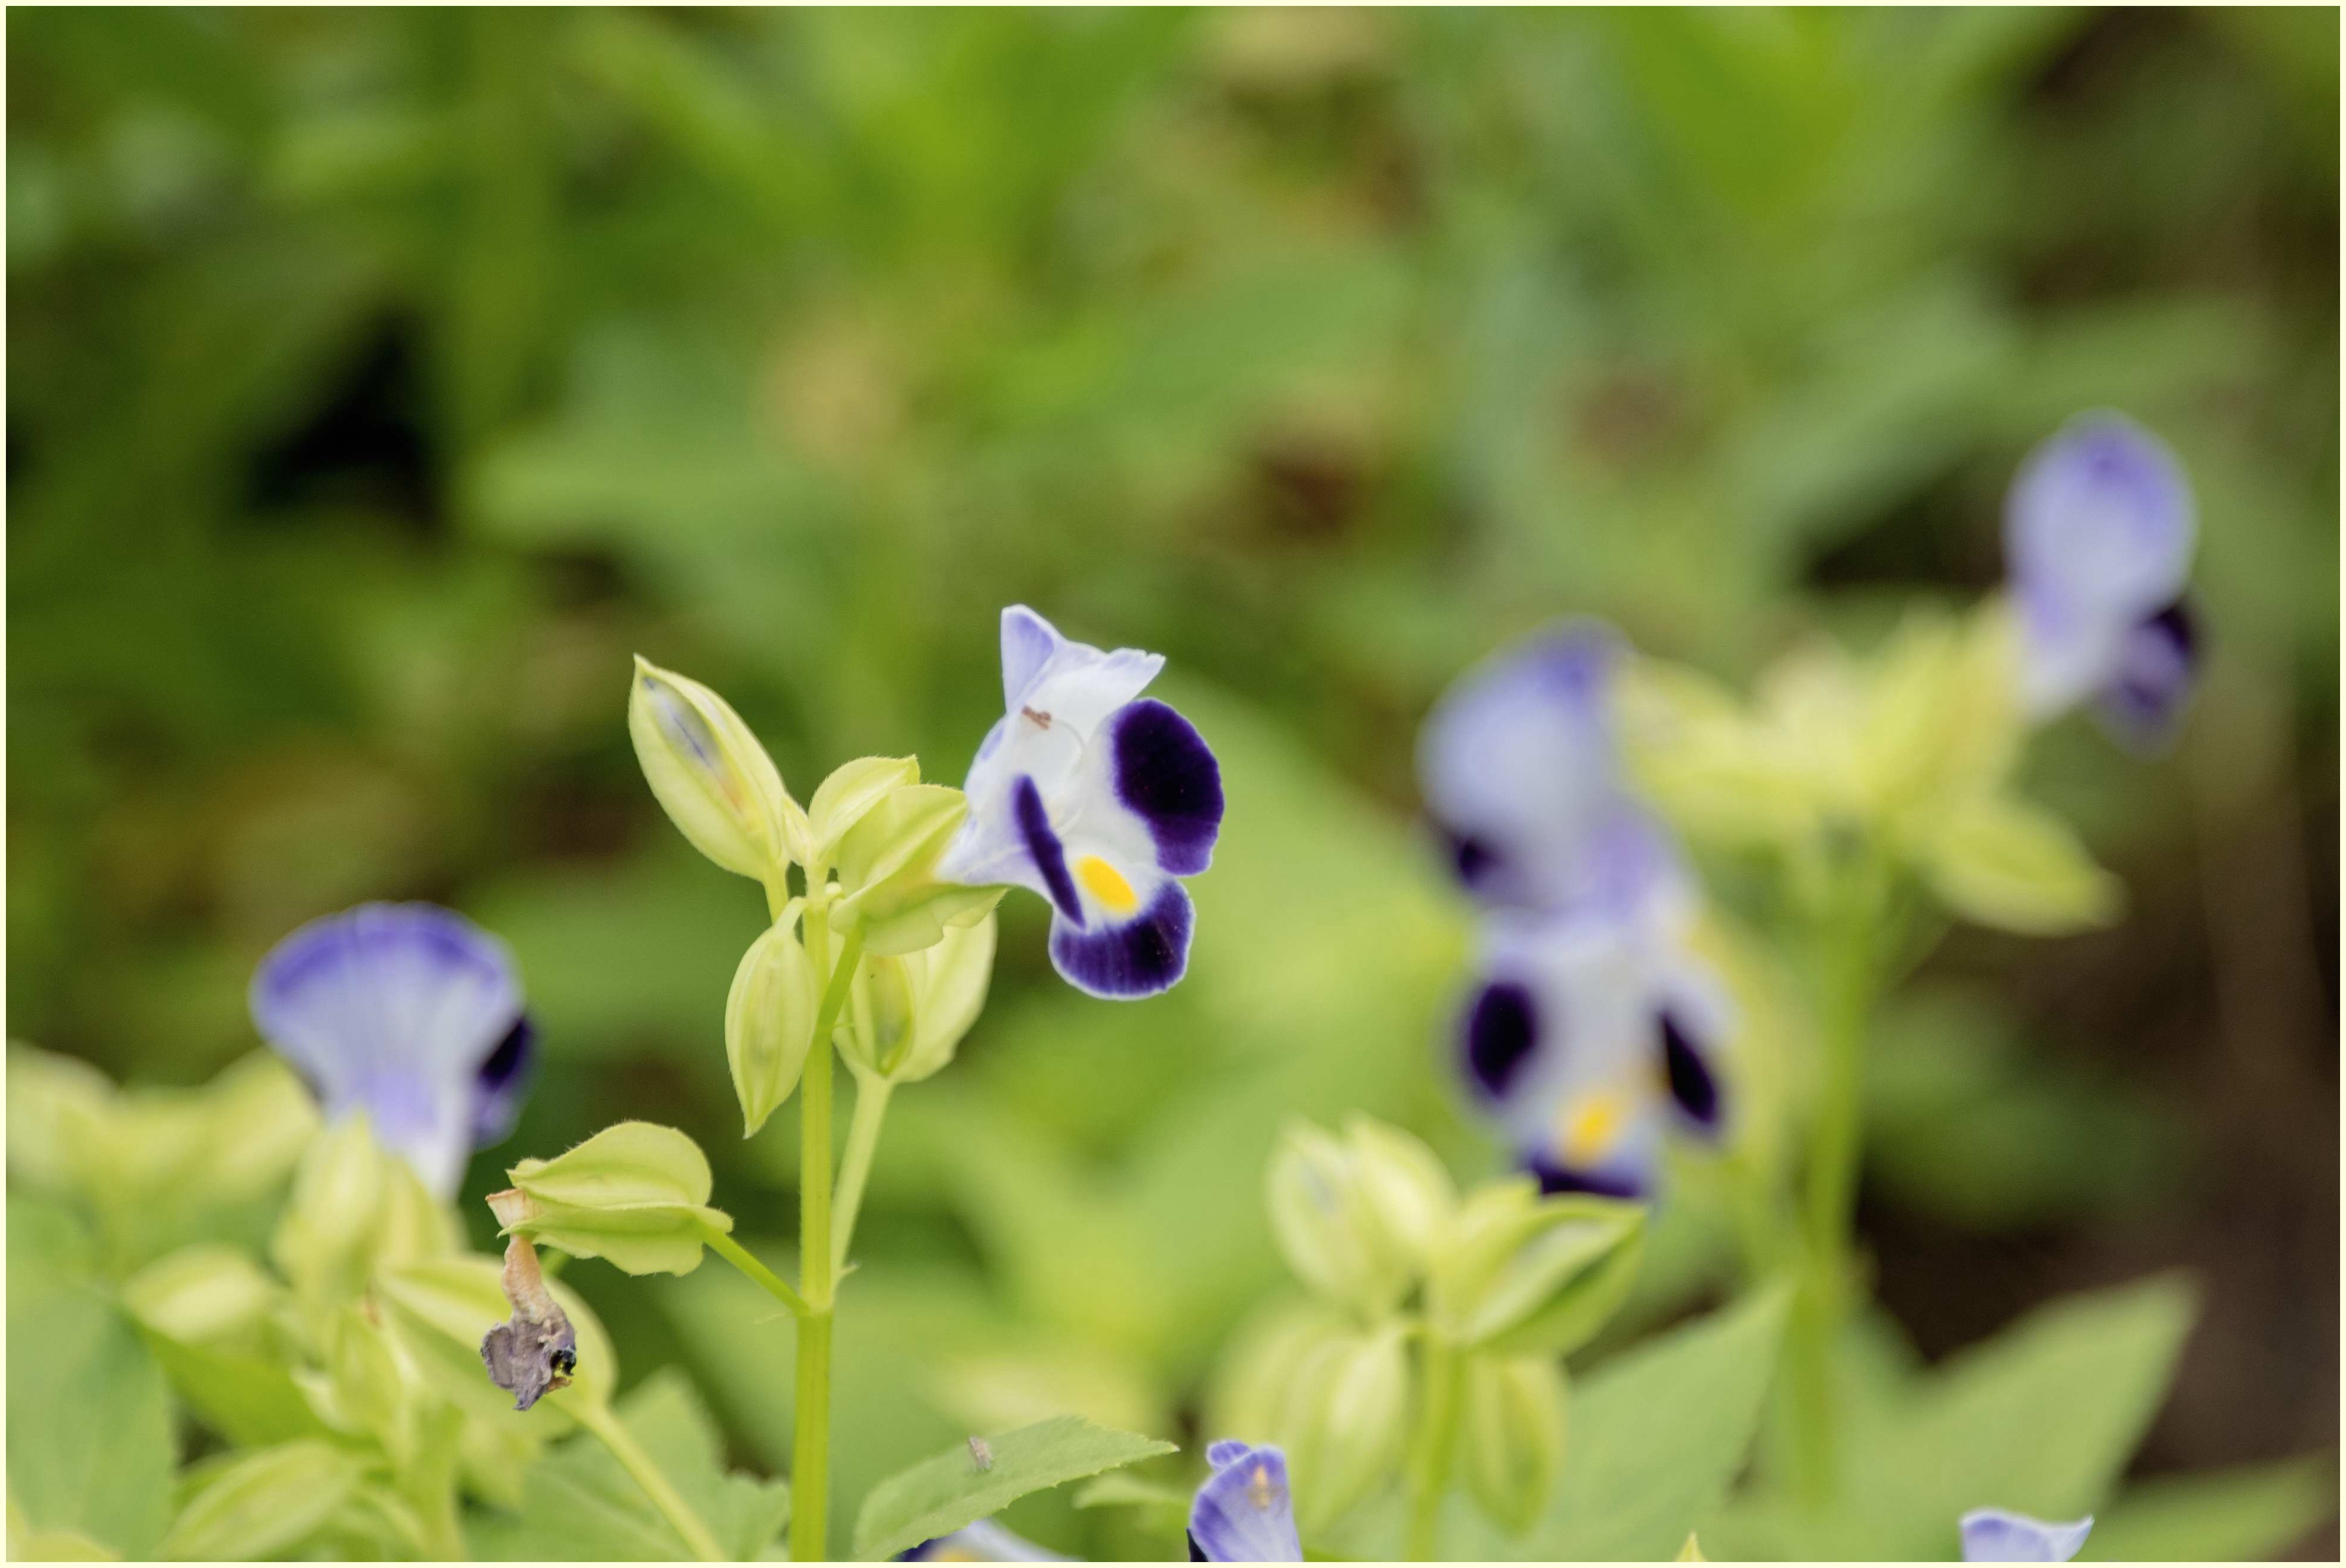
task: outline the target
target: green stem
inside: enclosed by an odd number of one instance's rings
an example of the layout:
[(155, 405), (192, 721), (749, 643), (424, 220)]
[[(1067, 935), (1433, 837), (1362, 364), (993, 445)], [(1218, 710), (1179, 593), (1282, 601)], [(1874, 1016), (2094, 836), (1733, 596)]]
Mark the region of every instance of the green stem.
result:
[(569, 1406), (570, 1412), (612, 1452), (699, 1561), (728, 1562), (729, 1554), (721, 1547), (709, 1529), (607, 1407), (581, 1400)]
[(834, 1207), (834, 1268), (842, 1275), (882, 1127), (894, 1084), (887, 1079), (859, 1074), (857, 1081), (857, 1095)]
[(1413, 1436), (1409, 1471), (1411, 1505), (1406, 1553), (1411, 1561), (1435, 1560), (1441, 1508), (1447, 1488), (1454, 1444), (1460, 1367), (1454, 1349), (1431, 1332), (1423, 1341), (1424, 1397), (1417, 1432)]
[(1794, 1483), (1799, 1496), (1814, 1506), (1831, 1500), (1836, 1464), (1830, 1350), (1844, 1312), (1851, 1267), (1851, 1235), (1862, 1146), (1865, 1046), (1872, 1011), (1880, 985), (1881, 943), (1877, 928), (1885, 914), (1878, 868), (1870, 858), (1856, 870), (1820, 941), (1817, 1003), (1821, 1037), (1821, 1085), (1800, 1219), (1804, 1268), (1787, 1348)]
[(812, 1308), (802, 1296), (726, 1233), (708, 1225), (703, 1221), (703, 1238), (709, 1247), (783, 1303), (796, 1316), (803, 1319)]
[(832, 1312), (837, 1278), (831, 1237), (832, 1197), (831, 1130), (833, 1058), (831, 1037), (862, 951), (862, 928), (850, 931), (834, 962), (829, 957), (828, 893), (810, 898), (804, 923), (806, 945), (817, 963), (831, 965), (811, 1042), (800, 1089), (801, 1125), (801, 1282), (810, 1310), (798, 1325), (792, 1487), (791, 1555), (796, 1562), (827, 1559), (828, 1451)]

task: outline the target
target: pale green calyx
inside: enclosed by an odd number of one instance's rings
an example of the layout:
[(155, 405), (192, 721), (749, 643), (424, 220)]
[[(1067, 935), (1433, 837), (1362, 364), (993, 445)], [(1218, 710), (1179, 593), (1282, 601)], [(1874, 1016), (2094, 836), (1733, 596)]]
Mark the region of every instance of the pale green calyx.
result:
[(1527, 1530), (1542, 1512), (1563, 1464), (1566, 1431), (1566, 1380), (1560, 1363), (1551, 1355), (1511, 1356), (1474, 1355), (1465, 1359), (1461, 1392), (1460, 1442), (1464, 1477), (1474, 1498), (1487, 1514), (1515, 1534)]
[(1288, 1457), (1299, 1526), (1308, 1533), (1325, 1528), (1396, 1474), (1406, 1439), (1411, 1381), (1404, 1323), (1395, 1321), (1375, 1330), (1331, 1332), (1305, 1350), (1288, 1386), (1275, 1432)]
[(869, 805), (840, 840), (835, 863), (842, 895), (831, 916), (836, 929), (862, 928), (865, 952), (876, 957), (909, 953), (937, 943), (948, 929), (970, 926), (984, 919), (1006, 890), (1001, 886), (974, 887), (936, 878), (936, 866), (967, 814), (967, 800), (961, 791), (945, 786), (913, 783), (897, 786)]
[(1423, 1272), (1456, 1204), (1448, 1176), (1429, 1149), (1400, 1130), (1356, 1116), (1341, 1139), (1305, 1122), (1290, 1124), (1273, 1152), (1267, 1175), (1269, 1209), (1275, 1237), (1292, 1270), (1314, 1291), (1372, 1319), (1391, 1310)]
[(807, 816), (789, 795), (770, 758), (729, 704), (709, 687), (637, 657), (628, 708), (628, 730), (646, 779), (668, 816), (694, 846), (719, 866), (770, 885), (778, 885), (789, 864), (806, 858)]
[(801, 902), (794, 899), (777, 921), (753, 942), (740, 963), (728, 997), (724, 1030), (729, 1065), (744, 1119), (744, 1136), (754, 1135), (794, 1090), (803, 1068), (820, 1004), (822, 982), (795, 928)]
[(1635, 1276), (1643, 1237), (1646, 1210), (1635, 1203), (1583, 1196), (1541, 1197), (1528, 1178), (1481, 1188), (1465, 1203), (1433, 1260), (1426, 1294), (1431, 1329), (1456, 1346), (1504, 1353), (1564, 1353), (1586, 1341), (1616, 1308)]
[(731, 1217), (706, 1205), (713, 1184), (707, 1158), (689, 1136), (672, 1128), (631, 1120), (615, 1125), (552, 1160), (525, 1159), (507, 1172), (522, 1199), (498, 1208), (505, 1230), (582, 1257), (600, 1257), (630, 1274), (688, 1273), (699, 1266), (709, 1231), (730, 1232)]
[(849, 1029), (840, 1036), (841, 1050), (853, 1071), (893, 1084), (917, 1082), (934, 1074), (948, 1064), (984, 1006), (996, 945), (996, 921), (989, 910), (972, 924), (946, 927), (933, 945), (899, 956), (867, 959), (851, 991)]

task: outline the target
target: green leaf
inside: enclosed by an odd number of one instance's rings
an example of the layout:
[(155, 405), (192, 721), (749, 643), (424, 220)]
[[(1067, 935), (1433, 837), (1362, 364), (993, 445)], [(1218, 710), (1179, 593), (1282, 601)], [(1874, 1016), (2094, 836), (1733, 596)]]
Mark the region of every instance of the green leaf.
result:
[(170, 1476), (176, 1455), (164, 1380), (131, 1323), (97, 1283), (82, 1272), (88, 1255), (87, 1239), (65, 1211), (11, 1196), (8, 1205), (7, 1353), (8, 1486), (30, 1526), (38, 1531), (76, 1531), (130, 1559), (152, 1554), (168, 1522)]
[[(685, 1544), (611, 1453), (592, 1435), (582, 1431), (552, 1447), (525, 1474), (519, 1518), (480, 1523), (471, 1532), (476, 1553), (492, 1559), (678, 1560), (691, 1556)], [(789, 1515), (789, 1485), (724, 1470), (720, 1435), (685, 1376), (668, 1368), (618, 1402), (617, 1416), (734, 1559), (757, 1559), (771, 1546)]]
[(324, 1435), (325, 1428), (285, 1367), (248, 1353), (180, 1342), (150, 1329), (141, 1329), (145, 1344), (177, 1393), (206, 1425), (239, 1447), (263, 1447), (306, 1436)]
[(1953, 809), (1923, 848), (1923, 874), (1940, 899), (1957, 914), (1990, 927), (2032, 935), (2058, 935), (2108, 924), (2123, 906), (2121, 884), (2096, 864), (2066, 823), (2035, 807), (2007, 797), (1979, 796)]
[(1543, 1559), (1666, 1559), (1677, 1552), (1689, 1531), (1702, 1527), (1744, 1461), (1774, 1369), (1788, 1300), (1780, 1288), (1671, 1332), (1608, 1361), (1575, 1383), (1568, 1452), (1557, 1492), (1526, 1547), (1505, 1555)]
[(2098, 1521), (2079, 1558), (2089, 1561), (2266, 1561), (2291, 1548), (2337, 1511), (2337, 1468), (2334, 1455), (2316, 1454), (2270, 1463), (2154, 1480), (2127, 1488)]
[(964, 1445), (934, 1456), (880, 1483), (864, 1501), (855, 1530), (855, 1556), (868, 1560), (882, 1560), (985, 1517), (1029, 1493), (1177, 1450), (1171, 1443), (1097, 1427), (1077, 1416), (1055, 1418), (990, 1440), (994, 1462), (981, 1472)]
[(226, 1465), (189, 1502), (160, 1546), (162, 1555), (177, 1559), (245, 1560), (272, 1556), (293, 1546), (321, 1528), (355, 1492), (361, 1481), (361, 1461), (354, 1455), (321, 1440), (304, 1440), (240, 1455)]

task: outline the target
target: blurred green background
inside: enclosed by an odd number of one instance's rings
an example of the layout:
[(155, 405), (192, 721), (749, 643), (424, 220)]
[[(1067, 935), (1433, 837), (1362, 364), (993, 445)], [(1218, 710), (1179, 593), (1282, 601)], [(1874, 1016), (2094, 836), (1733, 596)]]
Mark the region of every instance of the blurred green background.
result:
[[(720, 1050), (726, 983), (763, 915), (755, 889), (699, 861), (658, 815), (625, 738), (627, 660), (637, 650), (725, 691), (802, 793), (846, 757), (910, 751), (954, 782), (998, 707), (995, 613), (1025, 600), (1083, 639), (1167, 652), (1165, 686), (1222, 753), (1232, 801), (1188, 985), (1145, 1007), (1089, 1003), (1049, 976), (1037, 901), (1010, 901), (993, 1004), (954, 1069), (897, 1101), (841, 1331), (841, 1496), (964, 1431), (1063, 1408), (1178, 1435), (1217, 1347), (1280, 1276), (1260, 1210), (1260, 1160), (1280, 1117), (1362, 1107), (1426, 1131), (1470, 1174), (1497, 1158), (1454, 1111), (1437, 1058), (1466, 927), (1412, 820), (1414, 725), (1448, 677), (1505, 637), (1574, 611), (1739, 683), (1816, 626), (1864, 640), (1916, 593), (1966, 600), (1996, 580), (2000, 493), (2023, 452), (2080, 407), (2121, 407), (2172, 442), (2198, 487), (2210, 674), (2180, 748), (2145, 766), (2075, 723), (2038, 741), (2032, 778), (2132, 887), (2124, 925), (2060, 943), (1959, 933), (1884, 1023), (1863, 1217), (1882, 1296), (1926, 1355), (1974, 1341), (2048, 1296), (2184, 1263), (2208, 1299), (2141, 1472), (2294, 1454), (2337, 1441), (2338, 18), (2335, 12), (738, 12), (41, 10), (8, 15), (8, 1029), (139, 1082), (196, 1082), (254, 1045), (242, 990), (259, 955), (299, 921), (371, 897), (451, 901), (514, 942), (544, 1031), (545, 1071), (521, 1129), (470, 1181), (632, 1114), (694, 1132), (754, 1246), (790, 1238), (790, 1130), (741, 1144)], [(671, 1362), (700, 1378), (748, 1463), (787, 1461), (788, 1331), (729, 1274), (638, 1281), (587, 1266), (570, 1276), (612, 1322), (630, 1383)], [(1649, 1323), (1700, 1297), (1724, 1265), (1698, 1193), (1675, 1205), (1639, 1308)], [(1116, 1524), (1038, 1498), (1012, 1517), (1068, 1546), (1111, 1550)]]

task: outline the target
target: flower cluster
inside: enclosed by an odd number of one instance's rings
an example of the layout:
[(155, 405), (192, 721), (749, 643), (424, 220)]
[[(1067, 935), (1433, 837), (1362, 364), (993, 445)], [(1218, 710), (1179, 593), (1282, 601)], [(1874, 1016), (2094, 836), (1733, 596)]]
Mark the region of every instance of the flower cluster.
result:
[(1615, 687), (1625, 650), (1610, 629), (1580, 622), (1554, 628), (1467, 675), (1439, 703), (1420, 738), (1419, 773), (1428, 809), (1483, 916), (1477, 982), (1459, 1028), (1460, 1064), (1473, 1096), (1495, 1117), (1545, 1188), (1635, 1196), (1652, 1188), (1666, 1128), (1717, 1138), (1729, 1113), (1719, 1057), (1732, 1018), (1723, 989), (1689, 946), (1698, 894), (1664, 827), (1625, 788), (1616, 739)]

